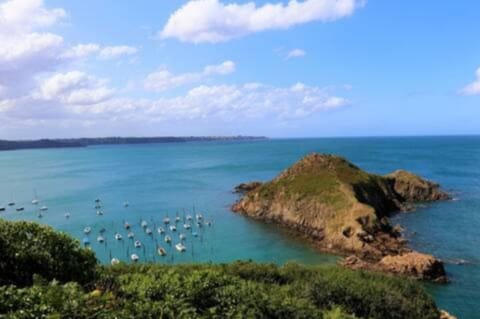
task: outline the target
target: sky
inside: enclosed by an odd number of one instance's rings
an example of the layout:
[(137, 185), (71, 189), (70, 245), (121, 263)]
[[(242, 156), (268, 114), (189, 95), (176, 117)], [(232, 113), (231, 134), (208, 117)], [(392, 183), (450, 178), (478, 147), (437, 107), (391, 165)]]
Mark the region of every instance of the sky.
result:
[(250, 1), (236, 0), (163, 0), (159, 1), (97, 0), (68, 1), (52, 0), (0, 0), (0, 139), (22, 139), (111, 136), (167, 136), (260, 135), (272, 137), (374, 136), (480, 134), (480, 0), (445, 1), (423, 0), (291, 0)]

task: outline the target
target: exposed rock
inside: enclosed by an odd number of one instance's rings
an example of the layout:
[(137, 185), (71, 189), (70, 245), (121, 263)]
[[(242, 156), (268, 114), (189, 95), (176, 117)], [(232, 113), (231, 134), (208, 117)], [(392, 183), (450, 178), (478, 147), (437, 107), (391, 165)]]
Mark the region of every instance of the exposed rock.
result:
[(441, 310), (440, 312), (440, 316), (439, 319), (456, 319), (458, 318), (450, 314), (446, 311), (445, 310)]
[(411, 252), (393, 256), (386, 256), (378, 262), (378, 266), (383, 270), (389, 272), (422, 280), (429, 280), (442, 282), (446, 282), (446, 274), (442, 262), (431, 255), (414, 252)]
[(431, 182), (407, 171), (402, 170), (398, 170), (386, 176), (394, 179), (394, 189), (397, 194), (402, 197), (404, 201), (413, 203), (415, 202), (444, 200), (449, 198), (448, 194), (441, 190), (439, 184)]
[(255, 182), (243, 183), (242, 183), (235, 187), (234, 191), (237, 193), (245, 193), (253, 190), (257, 188), (262, 185), (262, 184), (263, 183), (254, 181)]
[[(445, 199), (449, 196), (441, 190), (439, 185), (422, 179), (415, 175), (401, 170), (385, 176), (367, 173), (343, 158), (331, 155), (310, 154), (284, 171), (273, 180), (265, 183), (256, 182), (239, 185), (236, 190), (244, 193), (244, 197), (232, 206), (233, 211), (258, 219), (283, 225), (309, 237), (323, 250), (343, 254), (354, 254), (364, 262), (377, 265), (385, 256), (405, 255), (410, 252), (401, 236), (401, 229), (392, 227), (387, 217), (394, 212), (407, 209), (413, 202)], [(434, 275), (444, 276), (444, 272), (436, 271), (431, 274), (419, 265), (412, 263), (410, 273), (404, 273), (410, 276), (435, 280)], [(414, 270), (421, 273), (428, 272), (425, 276), (414, 275)], [(434, 266), (443, 268), (442, 262), (437, 261)], [(401, 262), (395, 259), (387, 265), (393, 265), (393, 261)], [(392, 266), (391, 272), (398, 270)], [(352, 264), (353, 260), (345, 264)]]

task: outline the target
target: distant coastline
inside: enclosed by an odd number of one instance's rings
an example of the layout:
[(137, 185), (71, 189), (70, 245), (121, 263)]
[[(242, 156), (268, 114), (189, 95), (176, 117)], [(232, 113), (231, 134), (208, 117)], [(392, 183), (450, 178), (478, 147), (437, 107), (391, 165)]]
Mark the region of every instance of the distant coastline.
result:
[(114, 145), (137, 144), (177, 143), (192, 142), (225, 141), (261, 140), (267, 139), (267, 137), (259, 136), (198, 136), (181, 137), (167, 136), (165, 137), (113, 137), (91, 138), (48, 139), (30, 140), (0, 140), (0, 151), (31, 149), (60, 148), (66, 148), (85, 147), (99, 145)]

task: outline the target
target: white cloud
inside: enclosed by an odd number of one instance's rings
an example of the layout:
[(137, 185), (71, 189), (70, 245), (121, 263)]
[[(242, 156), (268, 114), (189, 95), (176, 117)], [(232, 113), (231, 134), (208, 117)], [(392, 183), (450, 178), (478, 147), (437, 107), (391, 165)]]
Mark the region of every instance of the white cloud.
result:
[(469, 84), (461, 90), (461, 93), (465, 95), (480, 95), (480, 68), (478, 68), (475, 73), (476, 77), (475, 81)]
[(268, 3), (259, 7), (253, 2), (239, 4), (235, 3), (225, 4), (217, 0), (191, 0), (184, 5), (171, 15), (163, 29), (159, 32), (160, 38), (175, 38), (185, 42), (200, 43), (204, 42), (213, 43), (223, 42), (252, 33), (277, 29), (287, 29), (293, 26), (315, 21), (329, 22), (352, 15), (357, 8), (364, 5), (365, 0), (307, 0), (303, 1), (291, 0), (288, 4), (278, 3), (274, 4)]
[(285, 58), (287, 59), (303, 57), (307, 54), (306, 53), (304, 50), (300, 49), (294, 49), (289, 52), (288, 53)]
[(34, 29), (50, 26), (57, 22), (60, 19), (66, 17), (66, 12), (62, 9), (52, 9), (50, 10), (45, 8), (42, 0), (9, 0), (11, 1), (6, 1), (0, 4), (0, 33), (9, 34), (20, 32), (29, 32)]
[(137, 53), (138, 49), (134, 47), (130, 46), (123, 45), (121, 46), (108, 46), (101, 49), (99, 56), (103, 59), (108, 59), (115, 58), (120, 56), (124, 56), (133, 55)]
[(38, 92), (34, 93), (34, 97), (39, 100), (54, 101), (64, 104), (71, 105), (83, 105), (96, 104), (104, 101), (110, 98), (113, 94), (114, 90), (107, 87), (107, 80), (94, 77), (79, 71), (71, 71), (69, 72), (56, 74), (42, 81), (39, 86)]
[(155, 100), (112, 99), (102, 103), (86, 106), (76, 106), (71, 109), (76, 113), (88, 117), (92, 115), (108, 118), (125, 119), (136, 119), (146, 122), (207, 119), (211, 120), (234, 121), (263, 118), (272, 121), (289, 121), (307, 117), (315, 113), (337, 109), (350, 104), (347, 99), (331, 95), (328, 90), (317, 87), (312, 87), (299, 83), (287, 88), (279, 88), (271, 86), (250, 83), (241, 86), (233, 85), (199, 86), (190, 90), (184, 95), (171, 98), (162, 98)]
[(100, 49), (100, 45), (94, 43), (90, 43), (88, 44), (79, 44), (68, 49), (64, 52), (63, 57), (68, 59), (72, 59), (83, 58), (95, 53), (97, 53)]
[(227, 75), (233, 73), (236, 67), (234, 61), (226, 61), (217, 65), (209, 65), (204, 68), (202, 72), (193, 73), (173, 74), (165, 68), (162, 68), (157, 71), (150, 74), (145, 78), (144, 85), (145, 89), (158, 92), (198, 82), (207, 77), (215, 75)]

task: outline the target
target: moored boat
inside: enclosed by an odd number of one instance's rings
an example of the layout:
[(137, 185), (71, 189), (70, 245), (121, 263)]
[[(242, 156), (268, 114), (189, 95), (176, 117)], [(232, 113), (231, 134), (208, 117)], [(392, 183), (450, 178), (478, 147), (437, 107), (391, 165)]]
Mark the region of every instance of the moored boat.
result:
[(139, 260), (139, 256), (137, 254), (133, 254), (131, 255), (131, 259), (133, 262), (137, 262)]
[(160, 247), (159, 246), (158, 250), (157, 250), (159, 255), (162, 256), (166, 256), (167, 254), (167, 252), (164, 248)]
[(186, 246), (181, 243), (179, 243), (175, 245), (175, 248), (180, 252), (185, 252), (186, 250)]

